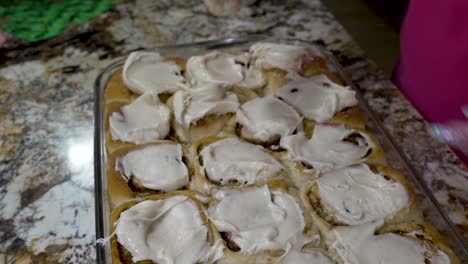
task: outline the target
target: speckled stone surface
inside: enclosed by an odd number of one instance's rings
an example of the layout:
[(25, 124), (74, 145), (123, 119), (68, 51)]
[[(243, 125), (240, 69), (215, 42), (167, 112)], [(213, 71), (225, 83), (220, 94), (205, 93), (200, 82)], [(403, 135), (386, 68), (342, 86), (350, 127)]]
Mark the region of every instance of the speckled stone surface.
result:
[[(108, 64), (135, 49), (152, 47), (163, 44), (186, 43), (203, 40), (257, 33), (264, 33), (279, 37), (293, 37), (325, 44), (336, 56), (347, 72), (358, 85), (373, 110), (434, 194), (440, 204), (467, 241), (468, 235), (467, 205), (468, 195), (468, 171), (446, 146), (431, 139), (426, 130), (426, 125), (421, 117), (408, 103), (355, 43), (342, 27), (318, 0), (296, 1), (262, 1), (232, 17), (212, 17), (200, 0), (165, 1), (138, 1), (120, 5), (86, 24), (62, 35), (55, 39), (32, 45), (10, 39), (0, 51), (2, 64), (0, 71), (0, 262), (12, 263), (49, 262), (72, 263), (95, 263), (93, 143), (93, 82), (99, 72)], [(438, 220), (428, 217), (438, 226)]]

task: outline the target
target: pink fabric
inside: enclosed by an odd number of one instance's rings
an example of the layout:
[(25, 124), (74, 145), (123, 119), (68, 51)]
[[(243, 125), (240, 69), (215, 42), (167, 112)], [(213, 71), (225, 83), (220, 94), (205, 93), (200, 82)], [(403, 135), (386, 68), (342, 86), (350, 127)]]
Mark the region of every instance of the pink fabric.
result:
[[(430, 122), (444, 122), (456, 119), (465, 119), (461, 109), (461, 105), (468, 105), (468, 0), (411, 0), (401, 31), (400, 50), (400, 59), (393, 72), (392, 80), (425, 118)], [(462, 159), (468, 164), (466, 156)]]

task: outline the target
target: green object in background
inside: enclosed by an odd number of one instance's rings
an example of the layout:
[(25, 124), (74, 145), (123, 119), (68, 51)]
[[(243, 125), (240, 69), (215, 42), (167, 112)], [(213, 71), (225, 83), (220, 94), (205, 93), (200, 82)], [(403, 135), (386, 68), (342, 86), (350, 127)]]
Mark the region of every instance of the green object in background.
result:
[(108, 10), (115, 4), (123, 1), (109, 0), (15, 0), (0, 0), (0, 26), (1, 30), (8, 32), (21, 39), (31, 42), (42, 40), (55, 36), (74, 26), (81, 24), (98, 15)]

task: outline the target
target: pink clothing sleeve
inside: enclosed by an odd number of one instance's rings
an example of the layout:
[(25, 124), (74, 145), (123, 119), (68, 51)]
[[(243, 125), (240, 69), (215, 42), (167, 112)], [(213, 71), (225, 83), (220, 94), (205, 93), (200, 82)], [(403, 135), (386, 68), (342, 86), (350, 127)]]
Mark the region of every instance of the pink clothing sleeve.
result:
[[(401, 31), (400, 48), (400, 58), (393, 72), (392, 80), (423, 116), (430, 122), (445, 122), (456, 119), (461, 120), (465, 119), (460, 107), (468, 104), (468, 0), (411, 0)], [(466, 157), (462, 157), (466, 165), (468, 160)]]

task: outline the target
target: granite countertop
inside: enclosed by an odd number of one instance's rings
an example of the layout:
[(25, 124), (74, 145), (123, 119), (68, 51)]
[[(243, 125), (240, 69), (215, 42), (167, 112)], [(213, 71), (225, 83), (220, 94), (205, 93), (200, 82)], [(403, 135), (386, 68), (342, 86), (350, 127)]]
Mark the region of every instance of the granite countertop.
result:
[(105, 66), (133, 50), (167, 44), (180, 43), (257, 33), (264, 33), (279, 37), (293, 37), (325, 44), (333, 52), (368, 100), (371, 107), (400, 146), (466, 240), (468, 236), (467, 204), (468, 196), (468, 171), (447, 147), (431, 139), (426, 131), (426, 125), (422, 118), (408, 103), (355, 43), (344, 29), (318, 0), (294, 1), (264, 0), (253, 6), (243, 9), (236, 17), (212, 17), (200, 0), (142, 1), (119, 5), (93, 20), (54, 39), (36, 44), (23, 43), (11, 40), (0, 50), (2, 65), (0, 69), (0, 201), (0, 259), (8, 263), (27, 263), (32, 262), (95, 263), (95, 250), (93, 144), (93, 83), (97, 75)]

